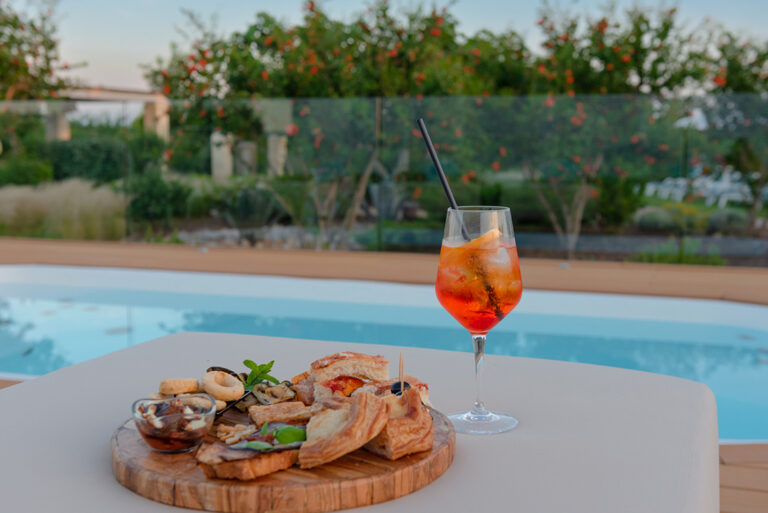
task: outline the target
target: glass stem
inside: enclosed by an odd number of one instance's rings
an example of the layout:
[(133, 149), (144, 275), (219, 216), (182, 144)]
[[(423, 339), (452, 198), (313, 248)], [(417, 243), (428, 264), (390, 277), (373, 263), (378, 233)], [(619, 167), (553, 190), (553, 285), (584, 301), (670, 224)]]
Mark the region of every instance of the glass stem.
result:
[(490, 413), (486, 408), (480, 397), (481, 397), (482, 366), (485, 349), (486, 335), (472, 335), (474, 352), (475, 372), (475, 384), (476, 396), (473, 408), (471, 412), (472, 416), (479, 417), (484, 417), (489, 415)]

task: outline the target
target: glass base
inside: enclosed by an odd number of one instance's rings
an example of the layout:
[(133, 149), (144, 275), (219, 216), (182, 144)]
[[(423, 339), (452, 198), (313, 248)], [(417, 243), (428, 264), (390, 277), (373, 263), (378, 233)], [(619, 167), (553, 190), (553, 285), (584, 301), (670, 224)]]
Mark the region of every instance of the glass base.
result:
[(495, 434), (513, 430), (518, 424), (518, 420), (510, 415), (486, 411), (480, 414), (473, 411), (453, 414), (448, 416), (454, 426), (456, 432), (468, 434)]

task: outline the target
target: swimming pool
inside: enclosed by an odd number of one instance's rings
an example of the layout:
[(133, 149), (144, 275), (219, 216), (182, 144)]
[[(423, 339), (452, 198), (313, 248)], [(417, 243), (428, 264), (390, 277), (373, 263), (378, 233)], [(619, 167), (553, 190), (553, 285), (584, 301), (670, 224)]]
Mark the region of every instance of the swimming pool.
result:
[[(0, 378), (36, 376), (177, 331), (209, 331), (424, 347), (471, 352), (470, 337), (438, 304), (431, 286), (339, 280), (321, 280), (262, 276), (46, 266), (0, 266)], [(721, 439), (768, 439), (768, 307), (719, 301), (526, 290), (519, 307), (488, 335), (488, 353), (592, 363), (667, 374), (704, 382), (714, 391), (718, 404)]]

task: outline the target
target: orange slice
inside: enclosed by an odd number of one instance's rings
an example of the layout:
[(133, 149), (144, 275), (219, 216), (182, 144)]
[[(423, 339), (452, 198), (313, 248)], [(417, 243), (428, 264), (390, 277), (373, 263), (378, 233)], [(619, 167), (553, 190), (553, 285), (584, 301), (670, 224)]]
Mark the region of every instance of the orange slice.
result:
[(484, 247), (501, 238), (502, 233), (499, 229), (495, 228), (490, 230), (482, 235), (474, 239), (459, 246), (462, 249), (475, 249)]

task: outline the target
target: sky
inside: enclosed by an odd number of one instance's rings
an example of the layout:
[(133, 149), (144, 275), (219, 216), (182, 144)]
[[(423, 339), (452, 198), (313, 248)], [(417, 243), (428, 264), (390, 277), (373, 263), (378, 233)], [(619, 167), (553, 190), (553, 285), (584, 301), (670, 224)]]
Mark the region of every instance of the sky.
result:
[[(208, 21), (215, 20), (217, 31), (223, 35), (246, 28), (254, 19), (257, 12), (263, 11), (290, 23), (298, 23), (303, 15), (302, 0), (117, 0), (58, 0), (56, 13), (61, 58), (70, 64), (86, 62), (87, 66), (71, 71), (70, 76), (79, 80), (83, 85), (142, 90), (149, 90), (140, 65), (153, 62), (157, 56), (169, 56), (171, 41), (183, 43), (185, 39), (177, 30), (186, 26), (182, 8), (191, 9)], [(454, 0), (451, 9), (460, 22), (460, 30), (465, 33), (473, 33), (484, 28), (497, 32), (512, 29), (522, 34), (530, 45), (540, 42), (536, 24), (542, 3), (536, 0)], [(647, 6), (678, 6), (682, 20), (693, 26), (708, 17), (741, 34), (764, 40), (768, 38), (768, 0), (683, 0), (661, 3), (657, 0), (640, 3)], [(360, 0), (317, 0), (318, 4), (333, 18), (348, 20), (366, 8), (367, 2)], [(575, 14), (598, 14), (607, 0), (550, 0), (549, 5)], [(420, 4), (431, 6), (432, 0), (390, 0), (395, 10)], [(636, 4), (637, 0), (614, 0), (620, 10)], [(19, 0), (14, 3), (21, 8), (33, 0)], [(436, 5), (446, 5), (445, 0)]]

